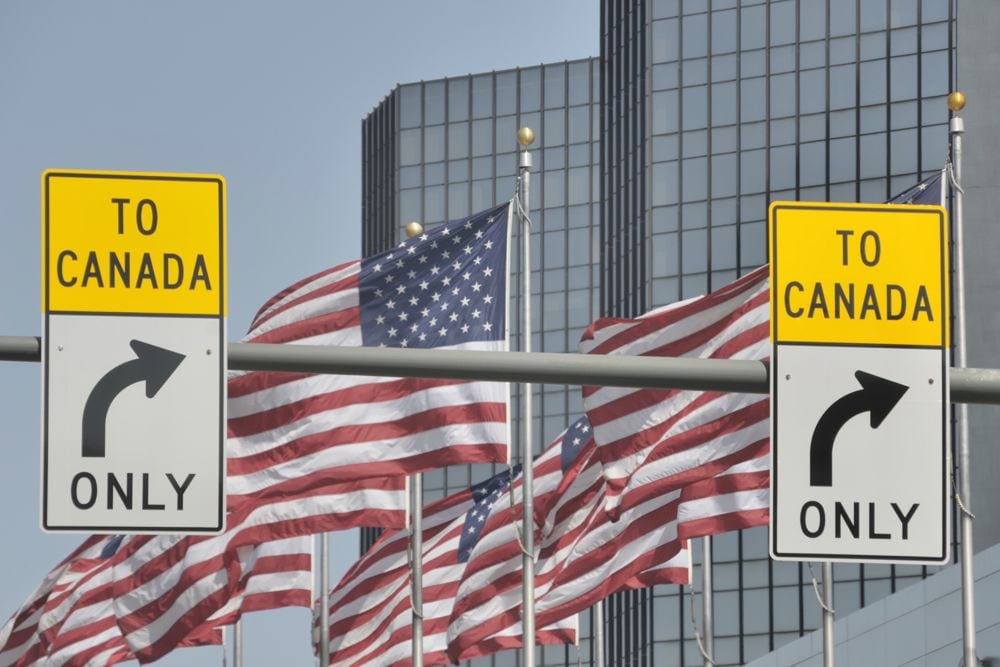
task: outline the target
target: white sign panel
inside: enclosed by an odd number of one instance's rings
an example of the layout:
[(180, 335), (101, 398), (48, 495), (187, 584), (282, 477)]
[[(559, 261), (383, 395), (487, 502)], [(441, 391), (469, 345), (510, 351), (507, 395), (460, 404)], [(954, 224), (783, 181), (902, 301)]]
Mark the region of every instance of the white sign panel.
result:
[(773, 556), (780, 559), (847, 560), (938, 563), (947, 558), (949, 535), (948, 491), (950, 487), (945, 412), (940, 409), (945, 369), (941, 350), (822, 346), (782, 346), (772, 361), (780, 400), (774, 407), (774, 435), (772, 505)]
[(46, 529), (69, 527), (96, 531), (184, 532), (199, 527), (215, 529), (219, 521), (223, 468), (217, 444), (219, 419), (223, 408), (218, 387), (221, 332), (219, 319), (108, 315), (50, 315), (48, 326), (46, 456), (44, 491)]

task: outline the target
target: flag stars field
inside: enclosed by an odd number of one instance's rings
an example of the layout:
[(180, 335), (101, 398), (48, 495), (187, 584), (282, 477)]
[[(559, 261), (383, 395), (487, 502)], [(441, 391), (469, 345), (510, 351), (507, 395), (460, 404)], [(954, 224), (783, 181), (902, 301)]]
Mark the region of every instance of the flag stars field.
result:
[[(497, 296), (505, 290), (505, 275), (495, 273), (494, 268), (505, 250), (506, 239), (497, 237), (496, 214), (471, 219), (456, 226), (452, 223), (403, 242), (392, 252), (362, 264), (358, 285), (362, 295), (362, 322), (367, 344), (404, 347), (441, 347), (479, 340), (495, 340), (504, 330), (504, 313), (493, 304), (503, 303)], [(477, 320), (478, 326), (470, 326), (469, 320)]]

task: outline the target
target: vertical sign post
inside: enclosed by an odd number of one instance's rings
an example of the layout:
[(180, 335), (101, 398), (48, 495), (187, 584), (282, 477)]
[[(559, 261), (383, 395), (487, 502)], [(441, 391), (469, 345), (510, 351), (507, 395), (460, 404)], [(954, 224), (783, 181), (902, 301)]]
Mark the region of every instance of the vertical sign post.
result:
[(775, 559), (859, 562), (942, 563), (948, 561), (950, 509), (950, 432), (948, 416), (949, 312), (947, 217), (942, 207), (775, 202), (770, 209), (772, 380), (771, 554)]
[(43, 362), (42, 525), (44, 530), (131, 533), (219, 533), (224, 527), (224, 462), (226, 386), (225, 183), (221, 176), (50, 170), (42, 176), (42, 256)]

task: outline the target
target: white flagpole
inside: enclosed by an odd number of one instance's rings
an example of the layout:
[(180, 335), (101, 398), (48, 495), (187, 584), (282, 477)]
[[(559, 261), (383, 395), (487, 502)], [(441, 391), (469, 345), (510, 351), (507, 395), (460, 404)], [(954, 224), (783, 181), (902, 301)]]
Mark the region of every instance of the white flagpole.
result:
[(824, 667), (834, 667), (834, 617), (833, 594), (833, 566), (831, 562), (825, 562), (822, 569), (823, 611), (823, 643)]
[[(971, 511), (970, 455), (969, 438), (968, 407), (967, 403), (960, 403), (958, 409), (959, 434), (958, 451), (959, 478), (958, 501), (960, 510), (963, 641), (963, 665), (971, 667), (979, 665), (976, 648), (974, 576), (973, 519)], [(966, 368), (967, 362), (963, 237), (963, 216), (964, 194), (962, 187), (962, 141), (964, 130), (964, 121), (957, 113), (965, 107), (965, 96), (960, 92), (952, 92), (948, 98), (948, 106), (952, 113), (950, 124), (951, 142), (951, 155), (954, 198), (953, 223), (955, 251), (955, 324), (956, 368)]]
[[(418, 473), (408, 477), (409, 495), (409, 522), (410, 526), (409, 563), (411, 574), (411, 631), (412, 635), (411, 646), (412, 667), (423, 667), (423, 604), (422, 587), (422, 505), (423, 501), (422, 482), (422, 474)], [(405, 228), (406, 237), (412, 238), (423, 233), (423, 225), (416, 221), (410, 221)]]
[(702, 594), (703, 612), (702, 616), (703, 648), (703, 667), (714, 667), (714, 626), (713, 603), (713, 578), (712, 565), (713, 561), (711, 536), (702, 536)]
[(241, 619), (237, 619), (233, 626), (233, 645), (233, 661), (234, 667), (242, 667), (243, 663), (242, 638), (242, 623)]
[(412, 612), (411, 616), (412, 634), (412, 667), (423, 667), (423, 609), (422, 586), (422, 474), (413, 474), (409, 479), (410, 495), (410, 548), (411, 588), (411, 598)]
[(604, 601), (600, 599), (592, 608), (592, 623), (594, 631), (593, 644), (593, 667), (605, 667), (605, 662), (604, 658), (605, 648), (604, 625)]
[(319, 557), (320, 591), (319, 602), (320, 606), (319, 615), (319, 649), (320, 667), (327, 667), (330, 663), (329, 628), (329, 546), (328, 533), (324, 532), (319, 536), (320, 542)]
[[(534, 528), (533, 507), (533, 496), (532, 399), (532, 384), (526, 382), (521, 385), (520, 419), (521, 423), (522, 509), (522, 617), (523, 667), (535, 667), (535, 633), (533, 535)], [(522, 323), (520, 333), (523, 352), (531, 352), (531, 314), (530, 207), (529, 190), (532, 158), (528, 148), (533, 142), (534, 134), (531, 128), (523, 127), (518, 130), (517, 139), (522, 148), (519, 163), (519, 184), (522, 251), (520, 271), (522, 278)]]

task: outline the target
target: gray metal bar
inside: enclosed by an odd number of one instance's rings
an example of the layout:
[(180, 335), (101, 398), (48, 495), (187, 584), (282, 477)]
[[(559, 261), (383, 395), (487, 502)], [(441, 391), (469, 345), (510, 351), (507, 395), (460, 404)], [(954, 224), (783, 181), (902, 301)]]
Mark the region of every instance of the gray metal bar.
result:
[[(527, 378), (536, 383), (710, 390), (765, 394), (769, 392), (768, 366), (765, 362), (752, 361), (651, 357), (616, 357), (570, 353), (474, 352), (468, 351), (228, 343), (229, 369), (406, 377), (429, 377), (519, 382)], [(950, 401), (957, 403), (1000, 404), (1000, 369), (950, 368)], [(40, 358), (40, 338), (25, 336), (0, 336), (0, 361), (39, 362)]]
[(265, 370), (391, 376), (465, 379), (563, 384), (692, 389), (711, 389), (757, 393), (768, 393), (767, 372), (762, 361), (708, 360), (681, 358), (613, 357), (567, 353), (491, 352), (389, 348), (344, 348), (286, 345), (230, 344), (229, 368), (239, 370)]
[(0, 336), (0, 360), (8, 361), (38, 362), (41, 360), (40, 345), (41, 340), (39, 337), (21, 336)]

